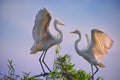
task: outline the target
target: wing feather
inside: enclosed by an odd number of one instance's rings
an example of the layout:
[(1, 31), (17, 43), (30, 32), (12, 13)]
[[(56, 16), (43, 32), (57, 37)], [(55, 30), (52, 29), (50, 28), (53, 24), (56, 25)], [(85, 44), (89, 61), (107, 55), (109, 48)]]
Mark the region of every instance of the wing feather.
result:
[(90, 39), (88, 35), (89, 34), (85, 34), (87, 40), (86, 45), (86, 47), (84, 48), (89, 49), (90, 43)]
[(41, 40), (42, 40), (43, 37), (49, 37), (47, 36), (51, 37), (51, 35), (48, 28), (51, 20), (51, 16), (47, 9), (44, 8), (40, 10), (36, 15), (35, 19), (35, 23), (33, 29), (32, 36), (33, 34), (33, 40), (37, 42)]
[(92, 51), (96, 58), (102, 58), (107, 54), (108, 50), (112, 47), (113, 43), (112, 39), (105, 33), (104, 32), (97, 29), (93, 29), (91, 32), (91, 43), (92, 43), (90, 47), (91, 47)]

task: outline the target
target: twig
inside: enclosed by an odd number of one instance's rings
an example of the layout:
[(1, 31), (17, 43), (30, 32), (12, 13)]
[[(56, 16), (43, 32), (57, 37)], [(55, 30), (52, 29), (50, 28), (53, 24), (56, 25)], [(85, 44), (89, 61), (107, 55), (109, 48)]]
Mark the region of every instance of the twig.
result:
[(31, 76), (34, 77), (39, 77), (43, 76), (44, 77), (50, 74), (51, 73), (46, 73), (42, 74), (42, 73), (37, 75)]

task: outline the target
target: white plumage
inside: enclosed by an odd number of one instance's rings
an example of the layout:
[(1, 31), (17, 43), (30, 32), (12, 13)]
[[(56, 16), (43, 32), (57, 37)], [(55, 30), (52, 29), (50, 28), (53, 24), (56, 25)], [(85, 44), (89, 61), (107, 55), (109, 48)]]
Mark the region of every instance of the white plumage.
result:
[[(76, 29), (75, 31), (71, 32), (72, 33), (78, 34), (79, 37), (80, 38), (75, 41), (75, 49), (79, 56), (80, 55), (81, 56), (91, 64), (92, 72), (92, 79), (94, 75), (98, 70), (97, 66), (104, 68), (105, 67), (100, 61), (99, 63), (99, 59), (103, 58), (107, 53), (110, 48), (112, 47), (113, 43), (112, 39), (105, 33), (103, 31), (96, 29), (91, 30), (91, 41), (89, 38), (87, 34), (85, 34), (85, 35), (87, 39), (88, 44), (86, 48), (87, 49), (80, 50), (78, 47), (78, 43), (79, 43), (81, 39), (81, 35), (80, 31)], [(94, 74), (93, 71), (93, 64), (95, 66), (97, 70), (96, 70)]]
[(50, 33), (49, 29), (49, 25), (52, 17), (51, 16), (51, 15), (46, 8), (41, 9), (37, 14), (36, 14), (34, 27), (33, 28), (32, 34), (34, 42), (32, 48), (29, 50), (31, 50), (31, 54), (34, 54), (38, 52), (39, 51), (43, 51), (43, 52), (39, 60), (40, 60), (40, 63), (44, 73), (45, 73), (44, 68), (43, 68), (41, 60), (41, 59), (43, 55), (43, 59), (42, 60), (45, 65), (48, 69), (50, 72), (50, 70), (46, 64), (45, 64), (44, 60), (47, 50), (51, 47), (62, 42), (63, 38), (63, 35), (60, 29), (57, 28), (57, 25), (61, 25), (64, 26), (64, 25), (59, 19), (55, 19), (54, 23), (54, 27), (56, 31), (61, 35), (59, 36), (61, 37), (57, 38)]

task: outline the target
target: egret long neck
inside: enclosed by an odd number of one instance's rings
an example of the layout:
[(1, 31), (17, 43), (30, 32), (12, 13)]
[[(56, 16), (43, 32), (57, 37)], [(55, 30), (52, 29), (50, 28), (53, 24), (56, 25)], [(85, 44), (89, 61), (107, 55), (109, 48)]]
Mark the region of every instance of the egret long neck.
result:
[(54, 21), (54, 27), (56, 31), (60, 34), (60, 36), (57, 40), (56, 43), (58, 44), (62, 42), (63, 38), (63, 34), (61, 30), (59, 28), (58, 30), (57, 23), (58, 22)]
[(81, 57), (82, 53), (82, 52), (79, 48), (78, 43), (80, 42), (81, 38), (81, 34), (78, 34), (79, 38), (75, 41), (75, 46), (74, 44), (75, 48), (75, 49), (79, 56), (80, 55)]

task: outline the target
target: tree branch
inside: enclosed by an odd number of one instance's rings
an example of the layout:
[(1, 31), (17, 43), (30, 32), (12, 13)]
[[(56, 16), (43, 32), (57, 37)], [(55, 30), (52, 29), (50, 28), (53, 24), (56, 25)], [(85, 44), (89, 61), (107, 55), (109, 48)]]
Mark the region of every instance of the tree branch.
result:
[(42, 73), (37, 75), (31, 76), (34, 77), (39, 77), (43, 76), (44, 77), (50, 74), (51, 73), (46, 73), (42, 74)]

